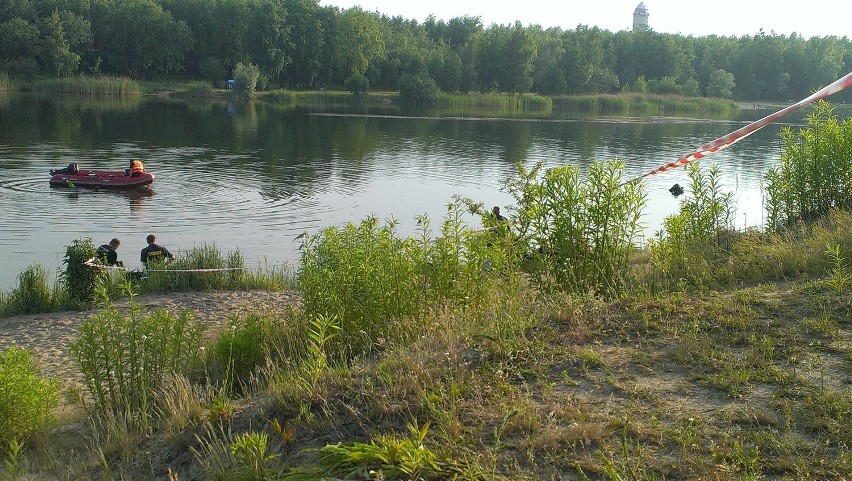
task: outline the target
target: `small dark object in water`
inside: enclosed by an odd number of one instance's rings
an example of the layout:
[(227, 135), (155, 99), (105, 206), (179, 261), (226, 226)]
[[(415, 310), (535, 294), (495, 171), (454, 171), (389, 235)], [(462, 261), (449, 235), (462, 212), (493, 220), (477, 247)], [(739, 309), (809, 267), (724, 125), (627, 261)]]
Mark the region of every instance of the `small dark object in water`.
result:
[(680, 195), (684, 193), (684, 188), (678, 184), (676, 182), (669, 190), (671, 194), (675, 197), (677, 197)]

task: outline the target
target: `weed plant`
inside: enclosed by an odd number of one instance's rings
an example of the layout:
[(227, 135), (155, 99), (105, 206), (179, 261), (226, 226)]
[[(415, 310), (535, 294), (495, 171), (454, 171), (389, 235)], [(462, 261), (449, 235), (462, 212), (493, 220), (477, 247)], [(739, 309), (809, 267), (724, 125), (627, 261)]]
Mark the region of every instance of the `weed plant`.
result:
[(537, 288), (545, 292), (562, 291), (581, 293), (592, 291), (610, 294), (616, 294), (622, 285), (631, 252), (635, 249), (634, 239), (640, 230), (639, 220), (646, 199), (642, 185), (638, 183), (621, 183), (623, 165), (620, 161), (607, 164), (593, 163), (584, 179), (578, 167), (568, 166), (549, 169), (541, 175), (541, 163), (529, 171), (518, 165), (518, 178), (507, 183), (507, 189), (517, 202), (517, 216), (512, 226), (521, 249), (526, 253), (525, 268)]
[(245, 391), (245, 380), (249, 380), (253, 372), (266, 357), (266, 334), (268, 330), (265, 319), (257, 315), (249, 315), (242, 319), (234, 317), (230, 320), (228, 328), (221, 334), (211, 347), (210, 352), (213, 361), (218, 370), (224, 373), (224, 386), (228, 387), (230, 392), (241, 393)]
[(397, 235), (395, 221), (381, 226), (375, 217), (369, 217), (356, 226), (351, 223), (341, 227), (330, 227), (313, 236), (305, 236), (301, 248), (301, 268), (298, 278), (306, 317), (335, 316), (339, 320), (343, 335), (330, 344), (339, 348), (338, 354), (353, 354), (366, 352), (409, 339), (423, 328), (411, 319), (423, 319), (426, 314), (461, 304), (473, 306), (483, 301), (487, 288), (484, 280), (506, 270), (505, 256), (489, 241), (490, 237), (476, 234), (462, 222), (461, 204), (453, 203), (449, 207), (439, 238), (433, 240), (428, 218), (419, 217), (418, 237), (404, 239)]
[(203, 327), (194, 323), (191, 313), (185, 311), (177, 316), (159, 310), (149, 315), (143, 315), (139, 304), (134, 301), (132, 290), (126, 287), (131, 300), (128, 311), (125, 316), (117, 307), (109, 305), (80, 327), (80, 337), (71, 345), (71, 354), (79, 364), (85, 380), (85, 385), (93, 399), (95, 411), (105, 417), (118, 416), (131, 420), (138, 428), (147, 428), (154, 413), (153, 392), (161, 386), (167, 375), (180, 373), (197, 361)]
[(59, 405), (59, 381), (47, 378), (39, 374), (27, 350), (14, 347), (0, 353), (0, 453), (4, 453), (6, 449), (18, 443), (23, 444), (30, 435), (53, 421), (53, 409)]
[(768, 171), (765, 177), (767, 227), (773, 231), (800, 221), (810, 221), (828, 214), (831, 209), (852, 210), (852, 118), (840, 123), (828, 102), (820, 101), (813, 112), (809, 114), (807, 127), (796, 132), (789, 128), (783, 129), (781, 136), (784, 146), (780, 165)]
[(346, 335), (346, 346), (338, 346), (344, 351), (364, 352), (372, 350), (377, 339), (381, 337), (401, 341), (410, 335), (410, 324), (403, 326), (400, 320), (418, 317), (420, 309), (414, 260), (418, 257), (413, 253), (416, 248), (413, 242), (403, 240), (397, 235), (395, 221), (381, 226), (375, 217), (369, 217), (356, 226), (351, 223), (339, 228), (329, 227), (312, 236), (305, 236), (301, 248), (301, 270), (298, 277), (299, 286), (302, 291), (305, 313), (310, 318), (321, 316), (337, 316)]
[(657, 275), (669, 277), (668, 281), (661, 282), (664, 288), (668, 288), (676, 281), (682, 279), (696, 283), (703, 277), (712, 277), (717, 274), (707, 263), (718, 264), (720, 259), (727, 259), (732, 237), (734, 210), (732, 193), (722, 191), (719, 179), (719, 169), (717, 164), (706, 171), (696, 164), (687, 165), (690, 182), (689, 195), (682, 200), (678, 212), (664, 219), (662, 230), (648, 243), (652, 258), (652, 266)]
[(327, 445), (319, 450), (319, 464), (325, 475), (338, 474), (346, 478), (368, 479), (377, 476), (381, 479), (408, 479), (415, 480), (444, 479), (448, 475), (441, 466), (438, 455), (424, 444), (429, 430), (428, 422), (421, 427), (414, 424), (408, 424), (408, 438), (389, 434), (375, 435), (369, 443), (356, 442), (348, 445), (341, 444)]

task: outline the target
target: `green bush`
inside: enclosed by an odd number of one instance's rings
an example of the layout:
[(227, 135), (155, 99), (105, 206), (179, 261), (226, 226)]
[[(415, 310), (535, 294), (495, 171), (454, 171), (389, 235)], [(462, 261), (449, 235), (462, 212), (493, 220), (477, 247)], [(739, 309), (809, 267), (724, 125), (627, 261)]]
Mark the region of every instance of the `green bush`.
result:
[(476, 234), (462, 222), (460, 207), (452, 203), (438, 239), (433, 239), (428, 220), (425, 216), (418, 219), (419, 238), (402, 238), (397, 235), (394, 221), (381, 226), (375, 217), (369, 217), (357, 225), (350, 224), (340, 227), (329, 227), (312, 236), (305, 236), (301, 248), (301, 269), (297, 275), (307, 318), (337, 317), (343, 332), (331, 344), (350, 354), (366, 352), (409, 338), (419, 332), (423, 323), (406, 321), (421, 319), (429, 312), (436, 312), (459, 305), (474, 306), (485, 299), (490, 277), (504, 271), (507, 262), (498, 245), (489, 242), (490, 237)]
[(95, 290), (105, 277), (104, 271), (99, 270), (88, 267), (84, 263), (97, 256), (97, 251), (90, 238), (74, 240), (71, 245), (67, 246), (64, 258), (65, 270), (61, 276), (70, 304), (80, 307), (84, 307), (90, 304), (94, 298)]
[(249, 315), (244, 319), (232, 318), (228, 329), (224, 331), (211, 348), (211, 356), (225, 376), (225, 385), (237, 391), (242, 391), (256, 367), (260, 365), (266, 356), (264, 320), (256, 315)]
[(348, 90), (354, 95), (362, 95), (366, 94), (369, 90), (369, 81), (366, 76), (362, 74), (356, 73), (347, 78), (344, 83), (344, 87)]
[(825, 216), (832, 209), (852, 210), (852, 118), (839, 122), (828, 102), (820, 101), (814, 112), (809, 115), (807, 127), (795, 133), (789, 128), (784, 129), (781, 135), (785, 148), (779, 165), (766, 173), (766, 202), (768, 228), (776, 230), (803, 220), (808, 221)]
[(146, 426), (153, 413), (154, 403), (153, 392), (160, 387), (168, 374), (182, 372), (197, 360), (203, 327), (194, 323), (192, 316), (187, 310), (176, 316), (160, 310), (143, 317), (140, 305), (131, 298), (129, 312), (125, 317), (115, 306), (109, 306), (81, 326), (79, 339), (72, 344), (71, 351), (73, 357), (79, 364), (85, 379), (85, 385), (93, 397), (97, 411), (104, 415), (123, 415), (137, 423), (141, 427)]
[(426, 74), (414, 75), (409, 74), (401, 77), (398, 82), (398, 87), (401, 99), (410, 103), (425, 104), (429, 104), (434, 103), (440, 90), (436, 82)]
[(48, 424), (52, 419), (52, 410), (59, 405), (59, 381), (45, 378), (39, 375), (32, 362), (29, 351), (14, 347), (0, 354), (0, 449), (13, 442), (23, 442), (29, 435)]

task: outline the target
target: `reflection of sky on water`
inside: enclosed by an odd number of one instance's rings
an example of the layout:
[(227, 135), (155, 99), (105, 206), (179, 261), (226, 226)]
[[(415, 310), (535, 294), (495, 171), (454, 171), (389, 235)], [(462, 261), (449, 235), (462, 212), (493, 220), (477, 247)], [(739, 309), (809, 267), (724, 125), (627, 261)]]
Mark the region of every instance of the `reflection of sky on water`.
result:
[[(7, 290), (26, 266), (39, 262), (52, 273), (61, 266), (64, 249), (75, 238), (91, 237), (97, 246), (115, 236), (123, 239), (119, 254), (129, 267), (139, 267), (138, 257), (146, 235), (153, 232), (172, 252), (213, 242), (224, 252), (240, 249), (249, 265), (293, 263), (298, 259), (298, 234), (347, 222), (359, 222), (368, 215), (399, 221), (400, 235), (413, 234), (417, 215), (428, 214), (434, 232), (438, 232), (448, 204), (456, 194), (490, 205), (510, 206), (512, 198), (500, 188), (513, 173), (515, 160), (529, 167), (540, 161), (548, 167), (569, 164), (585, 167), (593, 160), (623, 159), (627, 177), (639, 176), (691, 152), (694, 148), (741, 126), (742, 122), (677, 119), (620, 119), (545, 121), (391, 118), (354, 118), (346, 116), (273, 117), (252, 120), (249, 130), (236, 132), (235, 139), (215, 146), (210, 138), (181, 137), (139, 141), (105, 138), (92, 146), (70, 147), (60, 142), (39, 142), (13, 147), (0, 143), (0, 279), (0, 289)], [(736, 192), (738, 226), (762, 224), (760, 177), (779, 157), (778, 126), (770, 126), (729, 149), (702, 160), (701, 165), (720, 164), (723, 190)], [(140, 158), (157, 176), (152, 195), (48, 188), (47, 170), (75, 161), (83, 168), (122, 169), (127, 158)], [(689, 186), (686, 170), (679, 169), (644, 179), (648, 200), (643, 219), (646, 238), (658, 230), (664, 217), (676, 211), (682, 198), (674, 199), (668, 190), (674, 183)], [(174, 126), (163, 127), (171, 135)]]

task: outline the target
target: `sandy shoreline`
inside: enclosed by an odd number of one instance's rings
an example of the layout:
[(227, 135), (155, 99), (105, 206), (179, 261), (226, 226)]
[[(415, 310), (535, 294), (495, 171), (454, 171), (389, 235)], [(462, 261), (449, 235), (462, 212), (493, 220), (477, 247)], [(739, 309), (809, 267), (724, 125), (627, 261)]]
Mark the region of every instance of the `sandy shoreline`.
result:
[[(18, 316), (0, 319), (0, 352), (14, 346), (28, 349), (43, 374), (68, 382), (79, 376), (78, 370), (69, 353), (70, 344), (78, 338), (81, 324), (98, 313), (98, 309), (86, 311), (69, 311)], [(140, 295), (135, 299), (147, 313), (160, 308), (175, 315), (184, 309), (190, 309), (196, 321), (207, 326), (208, 332), (215, 332), (233, 316), (254, 313), (272, 313), (283, 312), (299, 300), (298, 292), (286, 291), (228, 291), (184, 292)], [(127, 306), (127, 299), (121, 299), (115, 303), (120, 307)]]

